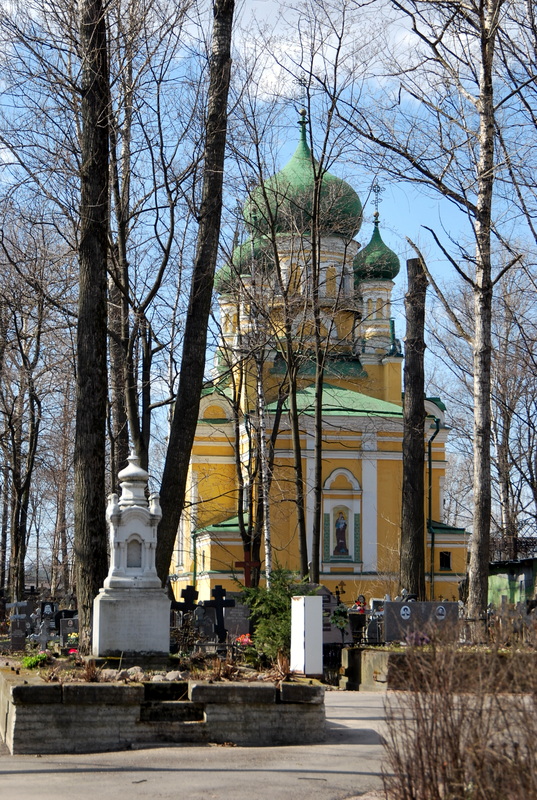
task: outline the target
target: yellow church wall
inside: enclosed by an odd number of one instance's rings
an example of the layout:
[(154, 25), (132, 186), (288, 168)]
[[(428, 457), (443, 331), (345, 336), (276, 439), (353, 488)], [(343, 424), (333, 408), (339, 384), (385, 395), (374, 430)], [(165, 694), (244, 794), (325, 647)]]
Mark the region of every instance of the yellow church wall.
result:
[(402, 376), (401, 372), (402, 362), (401, 358), (392, 358), (394, 359), (384, 360), (381, 364), (369, 363), (364, 363), (364, 367), (368, 377), (364, 381), (364, 392), (378, 398), (395, 404), (401, 406), (402, 402)]
[(347, 340), (351, 340), (353, 335), (355, 322), (353, 314), (348, 312), (339, 312), (336, 317), (335, 324), (338, 339), (347, 342)]
[(402, 475), (402, 461), (378, 460), (377, 465), (377, 501), (378, 505), (377, 524), (377, 542), (378, 570), (382, 573), (399, 573), (400, 537), (401, 503)]
[(236, 468), (234, 463), (202, 462), (195, 461), (192, 466), (192, 480), (196, 490), (196, 505), (195, 512), (197, 527), (204, 527), (221, 521), (236, 514), (237, 502)]
[(377, 436), (377, 448), (379, 452), (388, 453), (393, 452), (396, 458), (400, 458), (402, 453), (403, 433), (395, 432), (385, 433), (379, 432)]
[(385, 372), (384, 377), (384, 394), (383, 399), (401, 406), (402, 400), (402, 373), (401, 375), (402, 360), (399, 358), (387, 361), (382, 365)]

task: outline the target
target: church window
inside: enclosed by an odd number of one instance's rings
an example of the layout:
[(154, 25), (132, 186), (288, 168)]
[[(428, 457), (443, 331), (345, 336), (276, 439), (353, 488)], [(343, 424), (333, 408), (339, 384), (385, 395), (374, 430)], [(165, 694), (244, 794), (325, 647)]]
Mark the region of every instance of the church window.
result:
[(440, 551), (439, 555), (440, 567), (440, 571), (452, 571), (452, 563), (451, 559), (452, 553), (449, 551)]
[(383, 301), (381, 298), (377, 298), (376, 303), (376, 317), (377, 319), (381, 319), (383, 315), (382, 313), (383, 307)]
[(180, 520), (176, 542), (176, 563), (178, 567), (182, 567), (184, 564), (184, 538), (185, 522), (184, 515), (182, 515)]
[(329, 297), (335, 297), (336, 293), (336, 267), (332, 265), (326, 268), (326, 295)]

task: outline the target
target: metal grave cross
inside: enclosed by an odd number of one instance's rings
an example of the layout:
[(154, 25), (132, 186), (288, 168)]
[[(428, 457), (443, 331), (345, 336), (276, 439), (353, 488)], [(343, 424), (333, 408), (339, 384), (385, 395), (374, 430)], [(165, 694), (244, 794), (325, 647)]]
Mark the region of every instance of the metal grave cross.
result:
[(180, 611), (184, 613), (192, 611), (196, 608), (196, 603), (199, 593), (193, 585), (189, 585), (181, 591), (182, 603), (181, 601), (173, 600), (171, 604), (171, 608), (176, 611)]
[(213, 600), (201, 602), (204, 608), (215, 608), (216, 622), (215, 628), (219, 644), (225, 642), (226, 636), (226, 630), (224, 624), (224, 614), (223, 612), (225, 607), (235, 607), (235, 598), (226, 599), (226, 590), (220, 585), (216, 585), (212, 592)]

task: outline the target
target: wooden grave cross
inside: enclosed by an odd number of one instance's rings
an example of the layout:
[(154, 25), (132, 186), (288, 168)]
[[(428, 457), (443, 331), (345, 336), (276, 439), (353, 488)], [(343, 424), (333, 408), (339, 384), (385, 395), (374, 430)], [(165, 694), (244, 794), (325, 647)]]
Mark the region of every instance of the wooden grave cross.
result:
[(244, 560), (239, 562), (235, 562), (235, 568), (244, 568), (244, 584), (246, 588), (250, 588), (252, 584), (251, 581), (251, 574), (252, 568), (257, 568), (261, 566), (260, 561), (252, 560), (251, 555), (249, 550), (245, 549), (244, 552)]

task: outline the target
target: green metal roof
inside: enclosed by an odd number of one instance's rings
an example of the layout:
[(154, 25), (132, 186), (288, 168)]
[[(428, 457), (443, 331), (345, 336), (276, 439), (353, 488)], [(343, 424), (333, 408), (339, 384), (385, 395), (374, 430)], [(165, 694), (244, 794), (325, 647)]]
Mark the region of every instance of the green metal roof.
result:
[(378, 211), (375, 214), (374, 231), (371, 239), (367, 246), (358, 252), (353, 261), (353, 266), (355, 278), (355, 282), (366, 280), (393, 280), (399, 272), (400, 268), (400, 264), (398, 256), (383, 242), (379, 229)]
[[(346, 388), (335, 386), (331, 384), (324, 384), (323, 391), (323, 416), (358, 416), (362, 417), (373, 416), (385, 416), (402, 418), (403, 410), (401, 406)], [(297, 403), (299, 412), (308, 415), (313, 415), (315, 407), (315, 388), (313, 384), (297, 392)], [(277, 402), (267, 405), (267, 411), (276, 411)], [(288, 409), (287, 400), (283, 408)]]
[(466, 529), (452, 526), (439, 522), (433, 520), (430, 524), (430, 528), (434, 530), (435, 533), (443, 534), (458, 535), (463, 535), (467, 533)]
[[(240, 530), (238, 516), (234, 516), (217, 523), (198, 529), (197, 534), (205, 532), (211, 533), (226, 532), (239, 532)], [(248, 525), (248, 513), (244, 513), (244, 521), (245, 525)]]
[[(316, 173), (318, 166), (307, 143), (305, 111), (302, 112), (300, 140), (292, 157), (283, 169), (265, 182), (264, 187), (257, 187), (245, 205), (243, 214), (247, 223), (254, 232), (265, 233), (273, 228), (276, 232), (297, 233), (307, 233), (310, 229)], [(322, 233), (341, 235), (351, 239), (359, 230), (362, 222), (362, 206), (358, 195), (347, 182), (326, 171), (322, 177), (320, 197), (319, 226)]]
[(446, 411), (446, 407), (442, 400), (438, 397), (426, 397), (425, 399), (434, 404), (442, 411), (444, 412)]
[(231, 259), (222, 266), (215, 275), (214, 287), (219, 294), (231, 293), (238, 288), (240, 275), (251, 275), (253, 262), (259, 264), (263, 270), (273, 270), (274, 262), (274, 251), (273, 244), (267, 236), (260, 236), (256, 238), (251, 238), (234, 248)]

